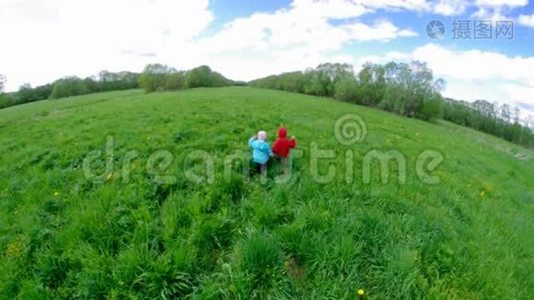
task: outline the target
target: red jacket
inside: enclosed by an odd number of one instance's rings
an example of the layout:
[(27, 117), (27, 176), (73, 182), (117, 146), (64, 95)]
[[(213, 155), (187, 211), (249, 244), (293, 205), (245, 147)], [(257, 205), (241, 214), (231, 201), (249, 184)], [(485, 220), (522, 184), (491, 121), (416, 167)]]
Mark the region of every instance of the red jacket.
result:
[(278, 137), (276, 141), (274, 143), (272, 149), (273, 153), (281, 157), (288, 157), (290, 149), (296, 147), (296, 139), (289, 139), (285, 136), (287, 136), (287, 131), (284, 127), (278, 129)]

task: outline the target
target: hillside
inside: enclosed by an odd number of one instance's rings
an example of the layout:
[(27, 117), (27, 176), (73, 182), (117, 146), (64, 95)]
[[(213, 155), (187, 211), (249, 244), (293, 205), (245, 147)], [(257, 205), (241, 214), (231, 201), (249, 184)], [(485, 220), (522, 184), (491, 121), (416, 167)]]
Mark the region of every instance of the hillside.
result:
[[(432, 124), (326, 98), (243, 87), (230, 87), (146, 94), (138, 90), (105, 93), (25, 104), (0, 110), (0, 298), (97, 298), (156, 297), (245, 298), (271, 296), (277, 298), (355, 298), (357, 289), (363, 289), (370, 299), (395, 298), (528, 298), (534, 295), (534, 180), (534, 152), (493, 137), (445, 122)], [(261, 128), (267, 131), (271, 142), (280, 123), (286, 124), (290, 134), (297, 137), (302, 156), (295, 158), (292, 179), (285, 183), (275, 183), (276, 167), (271, 169), (266, 184), (256, 177), (246, 180), (236, 165), (229, 176), (224, 173), (224, 161), (233, 154), (248, 151), (246, 141)], [(389, 183), (380, 182), (380, 166), (374, 161), (367, 181), (363, 171), (368, 153), (379, 150), (400, 154), (406, 161), (406, 183), (397, 180), (403, 169), (390, 162)], [(367, 134), (358, 142), (347, 146), (335, 139), (335, 121), (348, 114), (360, 116), (366, 122)], [(440, 183), (427, 184), (419, 177), (417, 160), (425, 150), (444, 159), (431, 173)], [(336, 170), (334, 178), (322, 184), (315, 177), (312, 157), (317, 150), (330, 150), (337, 157), (319, 161), (318, 173), (326, 175), (330, 166)], [(214, 176), (210, 182), (192, 182), (205, 174), (201, 157), (213, 160)], [(90, 171), (84, 173), (84, 163), (97, 150), (102, 151)], [(353, 170), (353, 180), (346, 181), (347, 167)], [(87, 177), (86, 173), (101, 174), (100, 181)], [(352, 154), (353, 169), (347, 161), (347, 151)], [(156, 182), (176, 178), (162, 185)], [(114, 167), (106, 169), (106, 161)]]

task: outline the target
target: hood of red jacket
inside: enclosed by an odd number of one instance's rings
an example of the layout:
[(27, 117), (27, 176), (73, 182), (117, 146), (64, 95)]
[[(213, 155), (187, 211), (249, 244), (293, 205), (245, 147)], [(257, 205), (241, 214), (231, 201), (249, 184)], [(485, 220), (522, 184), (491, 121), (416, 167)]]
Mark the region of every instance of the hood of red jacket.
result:
[(278, 137), (281, 138), (285, 138), (287, 135), (287, 131), (286, 129), (282, 127), (283, 128), (279, 128), (278, 133)]

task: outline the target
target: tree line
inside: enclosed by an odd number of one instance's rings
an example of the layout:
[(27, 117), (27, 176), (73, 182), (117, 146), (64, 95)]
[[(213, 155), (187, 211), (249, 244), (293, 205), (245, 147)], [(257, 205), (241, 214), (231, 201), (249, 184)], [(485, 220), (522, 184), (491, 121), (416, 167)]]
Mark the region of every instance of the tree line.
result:
[(219, 73), (213, 71), (207, 66), (202, 66), (186, 71), (179, 71), (169, 66), (158, 64), (146, 65), (142, 73), (124, 72), (115, 72), (102, 71), (98, 75), (89, 77), (83, 79), (75, 76), (64, 77), (49, 84), (33, 87), (29, 84), (23, 84), (16, 92), (8, 93), (1, 93), (5, 84), (6, 80), (4, 76), (0, 75), (0, 108), (46, 99), (55, 99), (92, 93), (119, 90), (142, 88), (147, 92), (184, 89), (199, 87), (218, 87), (236, 84)]
[(210, 67), (204, 65), (192, 69), (188, 71), (178, 71), (177, 69), (161, 64), (152, 64), (145, 67), (139, 78), (139, 86), (147, 92), (187, 89), (201, 87), (219, 87), (233, 85), (236, 83), (235, 82), (226, 78), (218, 72), (213, 71)]
[(424, 63), (414, 62), (409, 64), (392, 62), (385, 65), (366, 63), (358, 74), (354, 73), (352, 65), (346, 64), (331, 63), (321, 64), (317, 68), (271, 76), (252, 81), (248, 84), (254, 87), (275, 89), (320, 96), (332, 97), (339, 100), (378, 108), (405, 116), (429, 120), (439, 118), (441, 109), (440, 92), (445, 83), (442, 79), (434, 80), (431, 70)]
[(443, 79), (434, 78), (432, 71), (425, 63), (414, 61), (410, 63), (400, 63), (392, 62), (385, 64), (378, 64), (366, 63), (358, 73), (354, 73), (352, 65), (348, 64), (330, 63), (321, 64), (317, 67), (303, 71), (288, 72), (251, 81), (249, 85), (253, 87), (274, 89), (319, 96), (331, 97), (343, 101), (372, 107), (405, 116), (430, 121), (442, 119), (500, 137), (511, 142), (534, 148), (534, 134), (531, 128), (521, 125), (519, 118), (519, 110), (506, 104), (500, 106), (485, 100), (479, 100), (472, 103), (450, 99), (445, 99), (440, 95), (446, 84)]
[(520, 119), (520, 112), (519, 108), (504, 104), (500, 105), (484, 100), (477, 100), (472, 103), (450, 99), (443, 99), (442, 112), (442, 118), (453, 123), (472, 128), (504, 139), (514, 143), (530, 147), (534, 147), (534, 128), (530, 128), (521, 124)]
[[(450, 99), (445, 99), (440, 95), (446, 84), (443, 79), (434, 78), (432, 71), (425, 63), (414, 61), (410, 63), (396, 63), (378, 64), (366, 63), (358, 73), (354, 73), (352, 64), (326, 63), (304, 71), (288, 72), (251, 81), (248, 85), (255, 87), (281, 90), (312, 95), (331, 97), (343, 101), (377, 108), (404, 116), (430, 121), (441, 119), (497, 136), (514, 143), (534, 147), (534, 134), (531, 128), (522, 125), (519, 119), (519, 110), (506, 104), (500, 105), (484, 100), (479, 100), (472, 103)], [(16, 93), (1, 93), (7, 79), (0, 74), (0, 108), (46, 99), (54, 99), (97, 92), (141, 88), (149, 92), (186, 89), (200, 87), (218, 87), (245, 84), (230, 80), (206, 66), (202, 66), (186, 71), (180, 71), (167, 65), (157, 64), (149, 64), (141, 73), (101, 71), (97, 76), (88, 77), (84, 79), (76, 77), (66, 77), (49, 84), (33, 87), (28, 84), (22, 85)]]
[(123, 90), (137, 88), (139, 87), (138, 81), (140, 74), (131, 72), (115, 72), (101, 71), (98, 75), (85, 78), (84, 79), (74, 76), (65, 77), (55, 81), (52, 83), (34, 87), (27, 83), (22, 85), (16, 92), (0, 94), (0, 108), (21, 104), (47, 99), (55, 99), (65, 97), (81, 95), (92, 93), (117, 90)]

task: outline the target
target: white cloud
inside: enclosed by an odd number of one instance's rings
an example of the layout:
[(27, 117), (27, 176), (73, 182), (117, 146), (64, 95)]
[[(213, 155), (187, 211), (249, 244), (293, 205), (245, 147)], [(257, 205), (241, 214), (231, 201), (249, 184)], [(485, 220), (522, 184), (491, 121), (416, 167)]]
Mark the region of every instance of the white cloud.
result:
[(528, 0), (476, 0), (475, 3), (478, 9), (473, 15), (473, 17), (481, 19), (485, 19), (495, 21), (511, 20), (509, 16), (512, 10), (516, 8), (521, 7), (528, 5)]
[(405, 10), (418, 11), (425, 11), (430, 10), (432, 1), (420, 0), (381, 0), (371, 1), (361, 0), (359, 2), (364, 4), (369, 7), (373, 8), (378, 9), (401, 10), (401, 9)]
[(294, 0), (291, 5), (290, 11), (297, 17), (304, 17), (304, 19), (298, 20), (302, 22), (316, 18), (322, 18), (341, 19), (360, 16), (370, 11), (370, 10), (361, 3), (357, 1), (335, 0)]
[(527, 83), (534, 79), (534, 74), (532, 71), (534, 68), (534, 57), (511, 57), (500, 53), (478, 50), (456, 51), (432, 44), (428, 44), (418, 48), (414, 52), (414, 58), (430, 62), (433, 69), (441, 74), (455, 78), (465, 80), (487, 80), (494, 79), (510, 81), (519, 81)]
[[(236, 19), (225, 25), (223, 29), (212, 36), (201, 39), (196, 43), (198, 56), (190, 62), (201, 63), (206, 63), (231, 78), (247, 80), (291, 70), (305, 69), (326, 61), (335, 61), (347, 57), (337, 54), (345, 45), (352, 42), (379, 41), (383, 42), (402, 37), (412, 37), (418, 34), (408, 28), (399, 28), (389, 21), (385, 20), (379, 20), (369, 25), (355, 19), (375, 8), (367, 7), (357, 1), (347, 1), (339, 0), (327, 1), (297, 0), (287, 9), (282, 9), (272, 13), (257, 13), (245, 18)], [(330, 21), (335, 20), (341, 20), (335, 25)], [(405, 2), (403, 1), (388, 1), (392, 2)]]
[[(381, 20), (369, 25), (355, 19), (379, 8), (420, 10), (427, 7), (426, 1), (383, 0), (374, 2), (339, 0), (294, 0), (290, 6), (272, 13), (258, 13), (229, 22), (211, 36), (197, 37), (215, 18), (208, 8), (209, 1), (137, 0), (96, 1), (64, 0), (47, 2), (36, 0), (4, 0), (0, 6), (0, 30), (5, 44), (15, 46), (0, 48), (0, 71), (8, 76), (8, 90), (14, 90), (26, 81), (34, 85), (46, 83), (66, 75), (90, 76), (103, 69), (140, 71), (146, 63), (159, 62), (168, 64), (184, 70), (205, 63), (231, 78), (246, 80), (288, 70), (313, 67), (322, 62), (339, 59), (339, 50), (349, 42), (366, 41), (386, 41), (402, 37), (411, 37), (418, 34), (408, 28), (399, 28), (387, 20)], [(339, 24), (333, 25), (332, 20), (337, 20)]]
[(528, 0), (475, 0), (475, 4), (479, 6), (499, 6), (518, 7), (528, 5)]
[(482, 19), (486, 19), (495, 21), (500, 20), (507, 20), (506, 16), (514, 9), (520, 7), (528, 5), (528, 0), (477, 0), (473, 1), (455, 0), (440, 0), (438, 1), (433, 1), (433, 3), (430, 10), (434, 13), (446, 16), (457, 16), (462, 15), (468, 11), (468, 8), (472, 8), (476, 11), (471, 16)]
[(465, 12), (468, 5), (469, 4), (465, 1), (461, 0), (439, 0), (434, 6), (433, 11), (438, 14), (446, 16), (460, 15), (464, 13)]
[(367, 41), (371, 40), (388, 41), (395, 38), (402, 37), (412, 37), (417, 36), (417, 33), (409, 29), (400, 29), (388, 21), (376, 22), (372, 27), (362, 23), (357, 23), (343, 27), (348, 30), (350, 34), (351, 39), (359, 41)]
[(523, 25), (531, 27), (534, 27), (534, 14), (529, 15), (525, 15), (523, 14), (518, 17), (518, 22)]
[(42, 84), (66, 75), (89, 76), (103, 69), (118, 70), (139, 70), (147, 63), (157, 59), (153, 55), (159, 54), (161, 50), (171, 48), (177, 51), (190, 48), (191, 40), (213, 21), (213, 15), (208, 9), (209, 0), (194, 1), (150, 0), (118, 0), (114, 1), (96, 0), (91, 1), (71, 0), (45, 1), (27, 0), (4, 0), (0, 5), (0, 33), (3, 45), (0, 49), (0, 72), (6, 74), (8, 81), (8, 89), (13, 90), (23, 83)]

